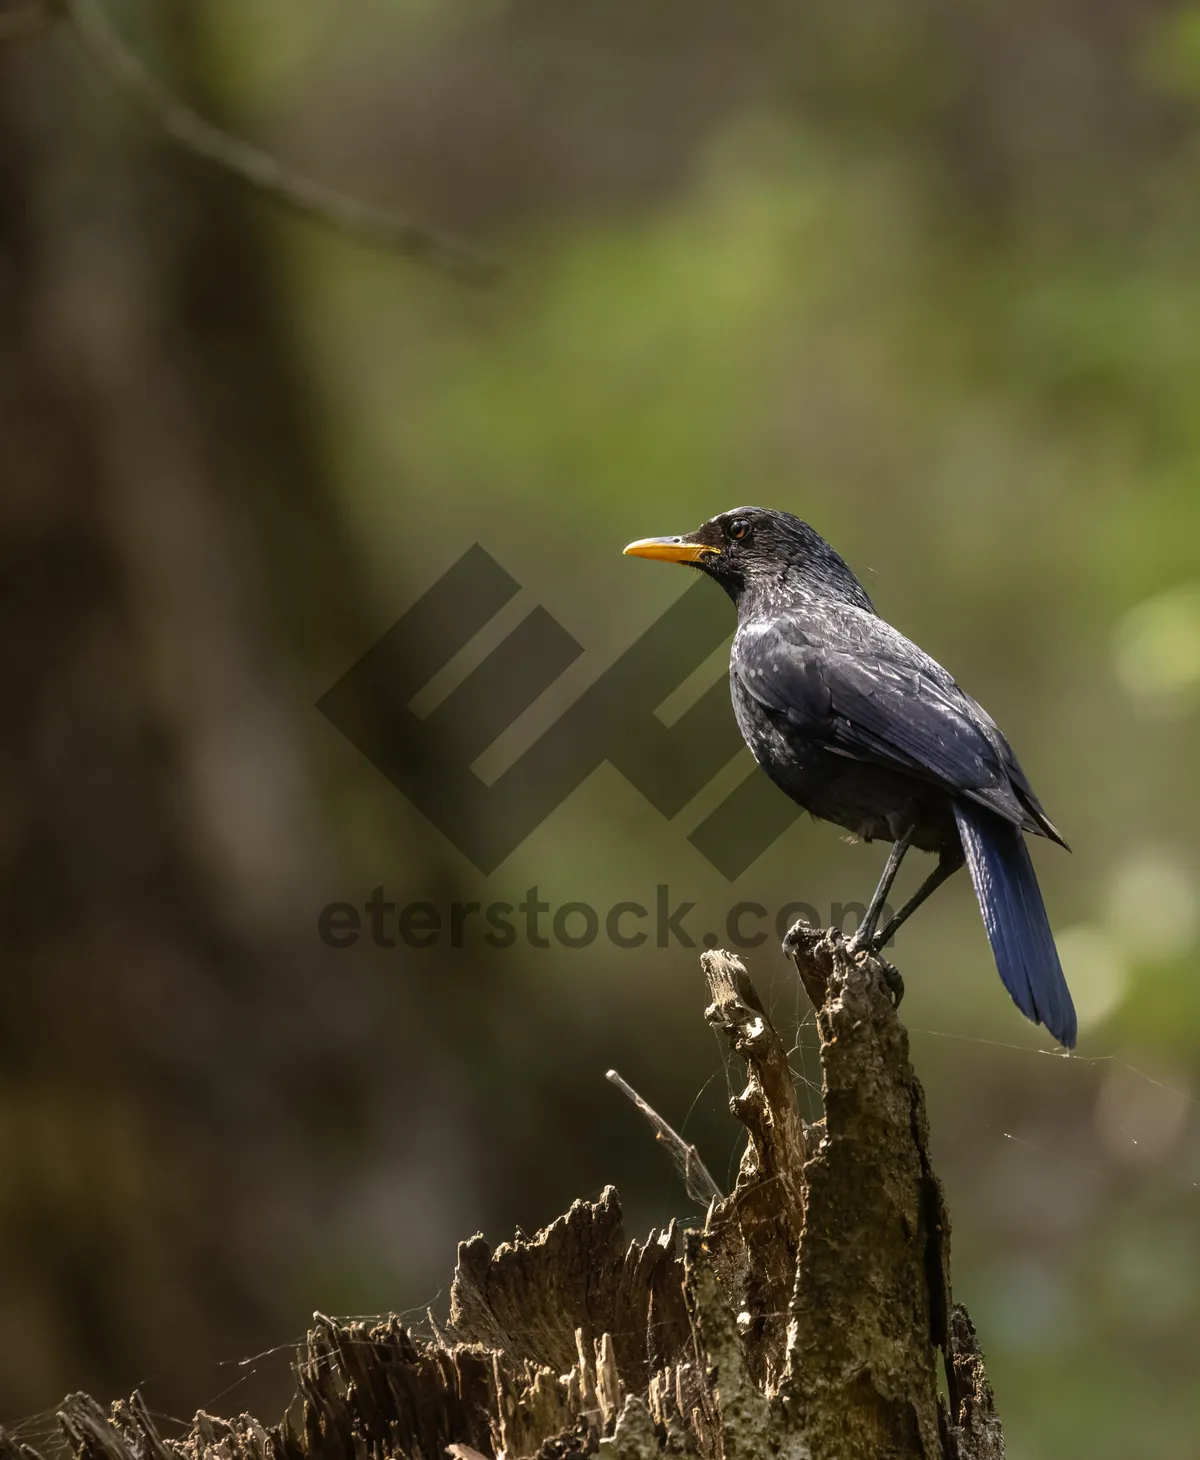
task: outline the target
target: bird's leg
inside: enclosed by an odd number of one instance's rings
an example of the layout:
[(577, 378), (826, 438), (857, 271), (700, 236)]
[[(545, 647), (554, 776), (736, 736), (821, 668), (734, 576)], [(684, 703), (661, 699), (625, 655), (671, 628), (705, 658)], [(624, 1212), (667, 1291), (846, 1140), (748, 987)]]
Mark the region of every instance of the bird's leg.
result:
[(915, 827), (911, 827), (893, 845), (880, 880), (861, 922), (846, 946), (851, 953), (870, 947), (875, 943), (875, 931), (889, 892), (905, 855), (911, 844), (915, 833)]
[(948, 846), (942, 851), (938, 865), (917, 891), (889, 921), (873, 940), (873, 948), (881, 948), (887, 944), (899, 928), (928, 898), (936, 889), (964, 864), (965, 859), (960, 843), (955, 842), (953, 846)]

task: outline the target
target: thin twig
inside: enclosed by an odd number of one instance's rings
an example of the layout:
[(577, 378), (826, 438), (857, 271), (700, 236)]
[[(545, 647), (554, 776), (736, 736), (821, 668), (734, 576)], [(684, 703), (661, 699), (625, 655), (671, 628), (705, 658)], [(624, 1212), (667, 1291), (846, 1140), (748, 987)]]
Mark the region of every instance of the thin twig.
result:
[(609, 1070), (605, 1077), (634, 1103), (654, 1129), (656, 1139), (664, 1144), (683, 1180), (689, 1197), (705, 1210), (711, 1202), (723, 1200), (723, 1194), (704, 1164), (695, 1146), (688, 1143), (614, 1070)]
[(200, 117), (149, 74), (123, 41), (96, 0), (61, 0), (62, 6), (90, 58), (122, 94), (138, 105), (171, 140), (187, 151), (232, 174), (259, 191), (301, 213), (338, 230), (397, 251), (459, 279), (475, 283), (488, 283), (497, 275), (495, 266), (463, 245), (405, 221), (388, 212), (343, 195), (289, 169), (273, 157), (233, 137)]

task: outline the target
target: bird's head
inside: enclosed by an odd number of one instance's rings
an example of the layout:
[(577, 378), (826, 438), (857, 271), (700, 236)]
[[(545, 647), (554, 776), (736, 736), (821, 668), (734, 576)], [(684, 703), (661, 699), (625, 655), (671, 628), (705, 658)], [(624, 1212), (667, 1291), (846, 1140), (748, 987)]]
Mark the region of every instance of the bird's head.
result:
[(784, 597), (806, 591), (871, 609), (870, 600), (846, 563), (811, 526), (787, 512), (756, 507), (740, 507), (715, 516), (687, 535), (641, 539), (626, 546), (624, 554), (681, 563), (696, 568), (717, 580), (737, 604), (746, 596), (756, 599)]

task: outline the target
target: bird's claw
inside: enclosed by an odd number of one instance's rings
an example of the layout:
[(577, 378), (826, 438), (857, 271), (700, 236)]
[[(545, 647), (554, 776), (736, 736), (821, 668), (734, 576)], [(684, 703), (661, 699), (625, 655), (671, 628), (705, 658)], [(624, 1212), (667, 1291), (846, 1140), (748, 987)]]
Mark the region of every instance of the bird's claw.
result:
[(894, 1009), (898, 1009), (903, 998), (905, 990), (904, 981), (898, 969), (888, 961), (876, 954), (875, 955), (883, 972), (885, 983), (891, 996)]

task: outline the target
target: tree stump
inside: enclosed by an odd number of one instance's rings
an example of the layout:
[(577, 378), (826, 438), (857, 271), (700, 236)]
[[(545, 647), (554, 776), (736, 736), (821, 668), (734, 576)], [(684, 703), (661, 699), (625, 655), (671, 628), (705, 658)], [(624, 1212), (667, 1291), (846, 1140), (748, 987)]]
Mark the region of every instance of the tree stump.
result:
[[(867, 955), (849, 956), (838, 934), (797, 923), (783, 944), (816, 1007), (825, 1115), (813, 1126), (801, 1119), (785, 1048), (740, 960), (719, 950), (701, 956), (711, 1002), (705, 1016), (746, 1064), (747, 1083), (730, 1107), (749, 1135), (733, 1192), (711, 1200), (704, 1226), (678, 1234), (674, 1223), (641, 1242), (626, 1239), (616, 1191), (582, 1202), (536, 1235), (491, 1248), (480, 1235), (460, 1244), (448, 1323), (419, 1338), (394, 1318), (372, 1326), (317, 1317), (296, 1365), (297, 1401), (278, 1425), (198, 1414), (187, 1439), (162, 1438), (137, 1394), (105, 1411), (88, 1395), (69, 1396), (58, 1417), (77, 1460), (478, 1460), (563, 1460), (590, 1455), (636, 1460), (667, 1454), (715, 1460), (1000, 1460), (1004, 1442), (970, 1318), (949, 1293), (949, 1217), (930, 1161), (924, 1100), (881, 963)], [(0, 1433), (0, 1460), (39, 1460), (35, 1452)], [(938, 1364), (944, 1369), (946, 1400), (938, 1392)]]

